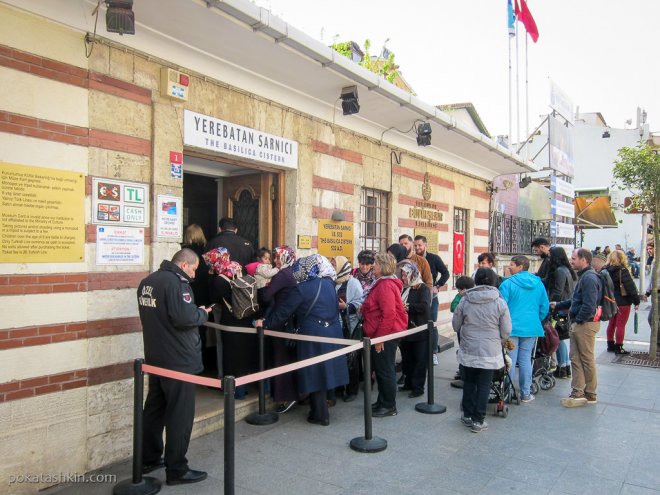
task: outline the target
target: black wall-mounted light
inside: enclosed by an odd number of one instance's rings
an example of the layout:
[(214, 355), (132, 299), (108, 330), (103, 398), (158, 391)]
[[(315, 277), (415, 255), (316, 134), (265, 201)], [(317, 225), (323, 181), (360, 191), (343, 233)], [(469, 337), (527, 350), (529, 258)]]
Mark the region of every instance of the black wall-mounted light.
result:
[(135, 35), (135, 20), (134, 13), (132, 10), (133, 4), (133, 0), (105, 0), (107, 8), (106, 15), (106, 29), (108, 32), (117, 33), (121, 35), (126, 34)]
[(518, 183), (520, 189), (526, 188), (527, 186), (531, 184), (532, 180), (532, 178), (528, 176), (525, 177), (520, 179), (519, 184)]
[(420, 124), (419, 124), (416, 131), (417, 135), (417, 144), (420, 146), (427, 146), (431, 144), (431, 139), (432, 129), (430, 123), (425, 122)]
[(602, 135), (602, 138), (610, 138), (611, 136), (610, 132), (608, 131), (610, 130), (605, 130)]
[(351, 86), (342, 88), (341, 93), (343, 115), (349, 115), (356, 114), (360, 111), (360, 106), (358, 101), (358, 97), (357, 86)]

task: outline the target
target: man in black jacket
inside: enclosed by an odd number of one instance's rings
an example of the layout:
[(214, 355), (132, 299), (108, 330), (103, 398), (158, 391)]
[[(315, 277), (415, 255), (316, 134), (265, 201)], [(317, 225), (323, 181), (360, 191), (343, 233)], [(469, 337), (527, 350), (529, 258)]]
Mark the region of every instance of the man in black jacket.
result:
[[(433, 283), (432, 290), (432, 300), (430, 310), (430, 319), (437, 322), (439, 304), (438, 295), (440, 288), (444, 286), (448, 280), (450, 276), (448, 269), (440, 257), (434, 253), (428, 252), (427, 237), (418, 234), (414, 239), (414, 247), (417, 255), (423, 257), (427, 260), (431, 271)], [(437, 365), (438, 335), (437, 327), (434, 330), (434, 364)]]
[[(203, 369), (201, 357), (201, 343), (198, 327), (206, 322), (211, 308), (196, 307), (190, 282), (194, 277), (200, 259), (194, 251), (184, 248), (176, 253), (171, 262), (164, 259), (158, 271), (145, 278), (140, 284), (137, 292), (139, 313), (143, 329), (143, 339), (146, 364), (191, 374), (200, 373)], [(193, 483), (206, 479), (207, 473), (189, 469), (186, 457), (192, 430), (195, 408), (195, 384), (149, 374), (149, 390), (144, 407), (143, 444), (143, 472), (147, 473), (165, 466), (167, 485)], [(166, 430), (167, 443), (163, 447), (162, 430)], [(164, 451), (164, 461), (160, 458)]]
[(550, 271), (550, 244), (548, 240), (542, 237), (534, 239), (531, 244), (532, 251), (541, 257), (542, 262), (536, 275), (540, 277), (546, 289), (548, 285), (548, 278)]
[(559, 309), (570, 309), (569, 314), (572, 325), (570, 333), (570, 355), (572, 370), (572, 391), (569, 397), (561, 399), (561, 404), (565, 407), (576, 407), (597, 403), (596, 389), (597, 385), (597, 371), (594, 350), (596, 336), (600, 328), (600, 321), (594, 321), (601, 298), (603, 289), (600, 277), (596, 271), (591, 267), (592, 253), (587, 249), (581, 248), (573, 251), (570, 262), (572, 267), (578, 274), (578, 281), (571, 300), (562, 301), (557, 303), (551, 303), (551, 307)]
[(224, 217), (219, 222), (219, 228), (220, 232), (212, 239), (208, 243), (205, 249), (206, 252), (219, 247), (223, 247), (227, 249), (230, 255), (231, 261), (236, 261), (244, 268), (248, 264), (254, 261), (254, 249), (251, 242), (237, 234), (237, 226), (232, 218)]

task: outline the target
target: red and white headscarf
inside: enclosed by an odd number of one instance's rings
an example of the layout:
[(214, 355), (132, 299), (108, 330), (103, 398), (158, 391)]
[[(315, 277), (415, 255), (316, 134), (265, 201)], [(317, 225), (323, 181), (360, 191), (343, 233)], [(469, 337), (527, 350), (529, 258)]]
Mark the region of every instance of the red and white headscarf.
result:
[(281, 264), (281, 268), (285, 268), (292, 265), (296, 259), (295, 251), (290, 247), (286, 245), (282, 245), (274, 248), (274, 259), (279, 259)]
[(223, 247), (219, 247), (201, 255), (206, 263), (213, 271), (217, 275), (223, 275), (229, 278), (233, 278), (238, 275), (242, 275), (242, 267), (239, 263), (230, 260), (230, 256), (228, 250)]

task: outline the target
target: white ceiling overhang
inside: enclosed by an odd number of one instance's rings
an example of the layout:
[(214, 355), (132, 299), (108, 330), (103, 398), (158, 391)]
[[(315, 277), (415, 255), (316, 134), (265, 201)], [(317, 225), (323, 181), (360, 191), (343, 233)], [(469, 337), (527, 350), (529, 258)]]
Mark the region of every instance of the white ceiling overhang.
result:
[[(97, 33), (101, 37), (129, 47), (182, 68), (202, 74), (237, 88), (359, 133), (474, 176), (488, 180), (498, 175), (538, 170), (535, 165), (483, 135), (454, 120), (451, 116), (384, 80), (254, 4), (244, 0), (134, 0), (136, 34), (121, 36), (105, 32), (105, 3), (101, 2)], [(92, 0), (3, 0), (21, 9), (35, 13), (83, 32), (93, 32), (95, 18), (91, 15), (98, 1)], [(360, 106), (359, 114), (344, 117), (338, 101), (341, 87), (357, 84)], [(414, 132), (407, 132), (417, 120), (429, 121), (432, 126), (432, 145), (418, 148)]]

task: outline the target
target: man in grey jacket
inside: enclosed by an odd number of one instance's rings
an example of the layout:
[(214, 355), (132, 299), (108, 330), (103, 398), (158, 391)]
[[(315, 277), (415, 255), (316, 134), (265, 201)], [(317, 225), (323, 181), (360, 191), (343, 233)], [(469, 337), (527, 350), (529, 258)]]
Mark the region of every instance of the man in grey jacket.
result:
[(570, 355), (572, 370), (572, 391), (569, 397), (560, 399), (562, 406), (572, 408), (596, 403), (597, 373), (594, 350), (595, 344), (595, 339), (600, 327), (600, 321), (594, 321), (603, 290), (600, 278), (596, 271), (591, 267), (592, 253), (587, 249), (581, 248), (573, 251), (570, 262), (572, 267), (578, 274), (578, 281), (572, 299), (550, 304), (558, 309), (569, 309), (569, 314), (572, 324), (570, 335)]

